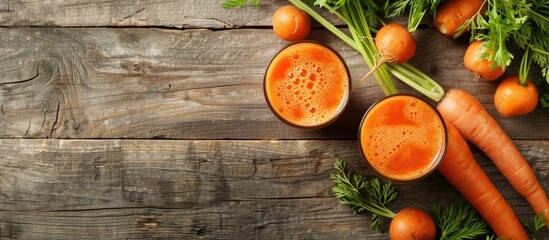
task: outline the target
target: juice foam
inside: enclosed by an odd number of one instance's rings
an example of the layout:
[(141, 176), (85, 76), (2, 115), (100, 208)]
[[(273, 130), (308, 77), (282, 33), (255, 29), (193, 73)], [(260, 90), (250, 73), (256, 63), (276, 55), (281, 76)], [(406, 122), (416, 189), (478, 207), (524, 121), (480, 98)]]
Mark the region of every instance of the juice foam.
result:
[(387, 98), (374, 106), (363, 120), (360, 136), (361, 148), (370, 166), (374, 168), (378, 173), (392, 179), (403, 180), (414, 179), (428, 173), (437, 163), (437, 159), (441, 158), (444, 150), (445, 128), (439, 116), (431, 106), (421, 100), (404, 95)]
[(282, 50), (272, 61), (267, 71), (265, 85), (267, 98), (274, 112), (282, 118), (291, 123), (300, 126), (314, 126), (323, 124), (330, 121), (340, 113), (345, 104), (349, 94), (349, 80), (345, 65), (339, 57), (329, 49), (321, 45), (310, 43), (298, 43), (290, 46)]

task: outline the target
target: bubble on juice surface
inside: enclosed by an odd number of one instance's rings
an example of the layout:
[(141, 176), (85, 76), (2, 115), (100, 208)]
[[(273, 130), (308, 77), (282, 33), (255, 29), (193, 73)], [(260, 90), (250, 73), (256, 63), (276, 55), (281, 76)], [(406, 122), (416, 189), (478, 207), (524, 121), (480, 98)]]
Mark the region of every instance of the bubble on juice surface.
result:
[(302, 77), (306, 77), (307, 75), (307, 70), (303, 68), (301, 70), (300, 68), (299, 75)]
[(427, 116), (424, 115), (419, 108), (422, 106), (418, 106), (419, 102), (419, 100), (411, 100), (407, 105), (405, 108), (405, 113), (408, 118), (420, 124), (420, 122), (425, 121)]
[(309, 79), (312, 81), (316, 81), (317, 77), (317, 75), (313, 73), (309, 74)]

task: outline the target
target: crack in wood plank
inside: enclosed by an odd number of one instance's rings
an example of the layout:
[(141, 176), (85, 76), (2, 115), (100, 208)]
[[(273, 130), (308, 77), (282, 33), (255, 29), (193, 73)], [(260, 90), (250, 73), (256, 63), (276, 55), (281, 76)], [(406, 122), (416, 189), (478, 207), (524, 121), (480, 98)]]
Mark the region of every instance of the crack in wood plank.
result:
[(6, 82), (0, 83), (0, 86), (6, 85), (15, 84), (23, 83), (31, 81), (35, 79), (40, 75), (37, 74), (33, 76), (27, 79), (26, 79), (15, 81)]
[(56, 112), (55, 118), (50, 131), (49, 136), (50, 140), (53, 137), (54, 133), (54, 131), (58, 129), (60, 125), (59, 121), (59, 115), (60, 111), (61, 101), (58, 101)]
[(35, 74), (31, 77), (26, 79), (14, 81), (11, 81), (0, 83), (0, 86), (15, 84), (19, 84), (28, 82), (32, 81), (36, 79), (40, 76), (39, 72), (39, 68), (41, 67), (38, 67)]
[(126, 16), (122, 18), (122, 21), (126, 20), (133, 17), (142, 12), (146, 10), (146, 8), (141, 8), (135, 11), (136, 12), (131, 13)]
[(29, 133), (32, 123), (33, 116), (32, 118), (32, 115), (29, 119), (29, 122), (28, 127), (25, 133), (25, 135), (26, 137)]

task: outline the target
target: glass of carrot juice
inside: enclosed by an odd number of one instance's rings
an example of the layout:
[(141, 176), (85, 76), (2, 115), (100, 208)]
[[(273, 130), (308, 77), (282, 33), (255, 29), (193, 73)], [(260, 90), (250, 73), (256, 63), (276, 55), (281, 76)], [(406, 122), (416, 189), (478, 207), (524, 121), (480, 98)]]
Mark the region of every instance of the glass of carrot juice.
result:
[(344, 61), (338, 53), (329, 47), (319, 43), (308, 41), (301, 41), (287, 46), (278, 52), (270, 62), (264, 77), (264, 91), (267, 102), (273, 113), (281, 120), (291, 126), (303, 129), (316, 129), (324, 127), (336, 120), (344, 110), (350, 98), (350, 90), (351, 84), (348, 69)]
[(423, 100), (411, 95), (397, 94), (384, 98), (370, 107), (364, 116), (360, 125), (358, 138), (360, 150), (368, 165), (377, 175), (386, 180), (397, 183), (407, 183), (419, 180), (427, 176), (435, 170), (441, 161), (446, 150), (447, 138), (446, 127), (439, 112), (432, 106)]

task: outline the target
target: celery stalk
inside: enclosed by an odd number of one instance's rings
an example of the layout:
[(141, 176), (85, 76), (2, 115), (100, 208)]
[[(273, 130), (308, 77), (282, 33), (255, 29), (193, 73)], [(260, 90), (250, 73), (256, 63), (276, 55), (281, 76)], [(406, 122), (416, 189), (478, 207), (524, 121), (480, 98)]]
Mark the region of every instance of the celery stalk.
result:
[[(349, 28), (352, 38), (335, 26), (301, 0), (289, 0), (289, 2), (306, 12), (314, 19), (339, 38), (362, 55), (370, 69), (374, 67), (376, 62), (380, 60), (380, 58), (376, 48), (368, 25), (365, 20), (365, 16), (359, 0), (349, 0), (341, 6), (341, 13), (327, 6), (324, 7), (339, 18), (344, 21)], [(409, 64), (397, 64), (387, 63), (381, 65), (374, 74), (374, 77), (386, 95), (391, 95), (398, 92), (391, 78), (391, 74), (414, 89), (436, 102), (440, 101), (445, 93), (442, 87), (435, 81), (415, 67)]]

